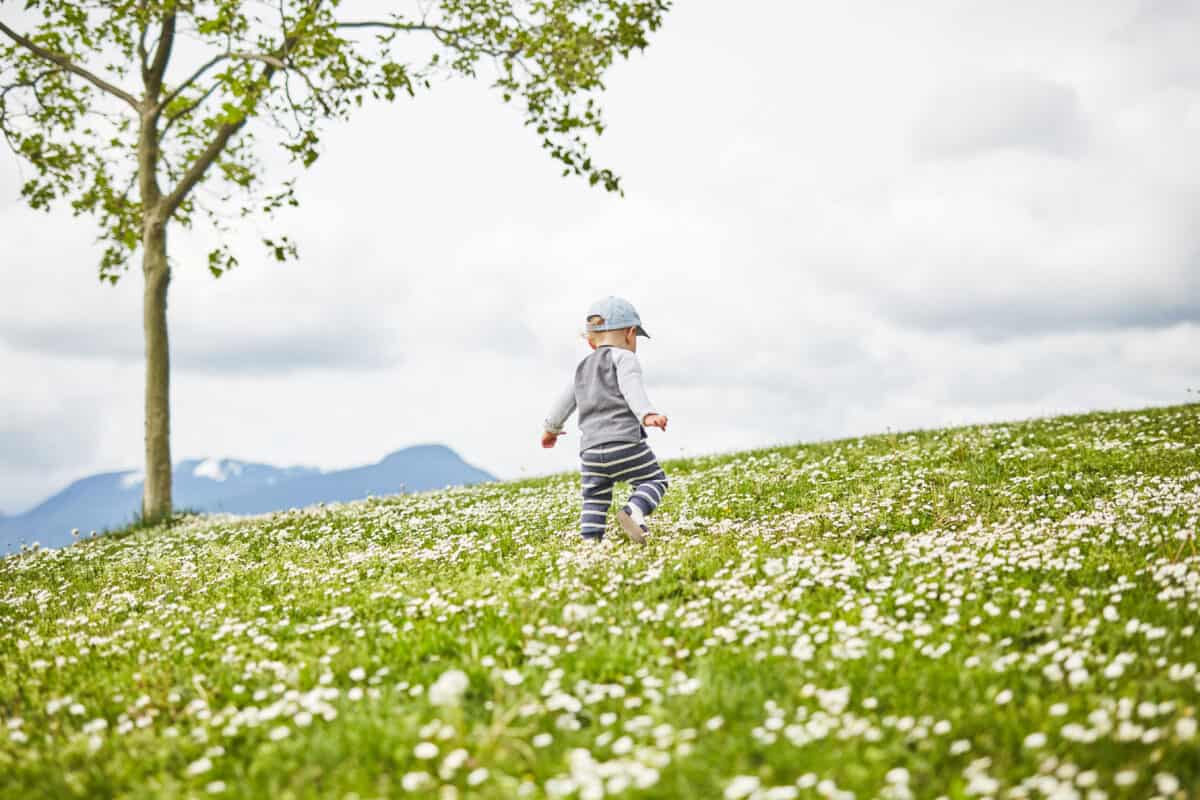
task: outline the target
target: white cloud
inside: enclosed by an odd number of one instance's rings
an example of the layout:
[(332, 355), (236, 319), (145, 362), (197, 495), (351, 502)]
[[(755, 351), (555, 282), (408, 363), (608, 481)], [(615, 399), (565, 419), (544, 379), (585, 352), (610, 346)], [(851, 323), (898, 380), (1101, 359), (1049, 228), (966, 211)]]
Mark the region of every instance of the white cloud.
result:
[(965, 157), (992, 151), (1016, 150), (1061, 157), (1079, 157), (1085, 147), (1088, 133), (1078, 94), (1070, 87), (1032, 75), (1017, 74), (987, 77), (953, 86), (936, 98), (918, 124), (915, 134), (915, 147), (919, 155), (930, 157)]

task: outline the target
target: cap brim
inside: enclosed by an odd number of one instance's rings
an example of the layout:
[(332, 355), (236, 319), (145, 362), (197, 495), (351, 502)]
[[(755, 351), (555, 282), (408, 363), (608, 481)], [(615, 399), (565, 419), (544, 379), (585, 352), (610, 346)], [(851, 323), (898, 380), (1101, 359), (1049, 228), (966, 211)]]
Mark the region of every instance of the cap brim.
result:
[(637, 335), (647, 338), (650, 338), (650, 336), (643, 327), (639, 325), (636, 330)]

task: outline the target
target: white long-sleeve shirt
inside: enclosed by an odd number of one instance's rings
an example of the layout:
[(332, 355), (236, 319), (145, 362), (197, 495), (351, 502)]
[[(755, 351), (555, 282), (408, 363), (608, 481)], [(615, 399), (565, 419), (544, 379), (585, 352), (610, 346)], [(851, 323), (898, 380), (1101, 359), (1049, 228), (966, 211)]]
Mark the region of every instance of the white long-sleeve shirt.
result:
[(607, 443), (636, 442), (646, 437), (643, 425), (646, 416), (656, 412), (645, 391), (640, 363), (634, 352), (611, 346), (600, 346), (578, 365), (572, 382), (560, 395), (545, 421), (545, 431), (559, 434), (569, 416), (578, 408), (581, 433), (581, 450)]

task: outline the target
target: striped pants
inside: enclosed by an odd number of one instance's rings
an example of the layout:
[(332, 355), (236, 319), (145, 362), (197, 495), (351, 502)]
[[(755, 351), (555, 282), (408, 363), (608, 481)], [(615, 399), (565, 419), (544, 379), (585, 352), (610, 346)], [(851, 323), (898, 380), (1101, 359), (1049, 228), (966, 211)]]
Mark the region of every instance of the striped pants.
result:
[(607, 512), (612, 502), (613, 484), (619, 481), (627, 482), (634, 487), (624, 510), (634, 506), (644, 515), (650, 514), (660, 503), (668, 487), (668, 479), (646, 442), (618, 443), (589, 448), (581, 453), (581, 468), (583, 507), (581, 518), (581, 531), (584, 538), (599, 539), (603, 537)]

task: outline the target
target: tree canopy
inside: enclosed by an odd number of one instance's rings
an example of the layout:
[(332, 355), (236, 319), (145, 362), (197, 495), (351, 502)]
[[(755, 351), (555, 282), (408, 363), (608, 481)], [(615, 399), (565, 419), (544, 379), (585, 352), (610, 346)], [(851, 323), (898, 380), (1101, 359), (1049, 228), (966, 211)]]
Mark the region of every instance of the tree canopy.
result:
[[(618, 175), (591, 160), (588, 140), (605, 129), (597, 101), (604, 73), (614, 60), (646, 46), (648, 34), (659, 27), (670, 0), (447, 0), (401, 3), (275, 0), (120, 0), (114, 1), (28, 0), (24, 13), (0, 25), (0, 130), (14, 152), (34, 168), (20, 192), (33, 209), (47, 209), (59, 202), (97, 219), (104, 247), (100, 262), (100, 277), (115, 282), (133, 260), (147, 217), (191, 226), (199, 216), (223, 228), (232, 215), (260, 215), (297, 202), (293, 178), (265, 175), (257, 140), (269, 139), (287, 149), (295, 163), (306, 168), (319, 157), (322, 127), (372, 100), (390, 100), (430, 88), (439, 73), (490, 79), (504, 101), (521, 104), (525, 121), (564, 170), (611, 191), (621, 190)], [(208, 255), (208, 268), (217, 276), (236, 263), (236, 255), (222, 246)], [(295, 255), (295, 244), (283, 236), (264, 239), (272, 255), (281, 260)]]

